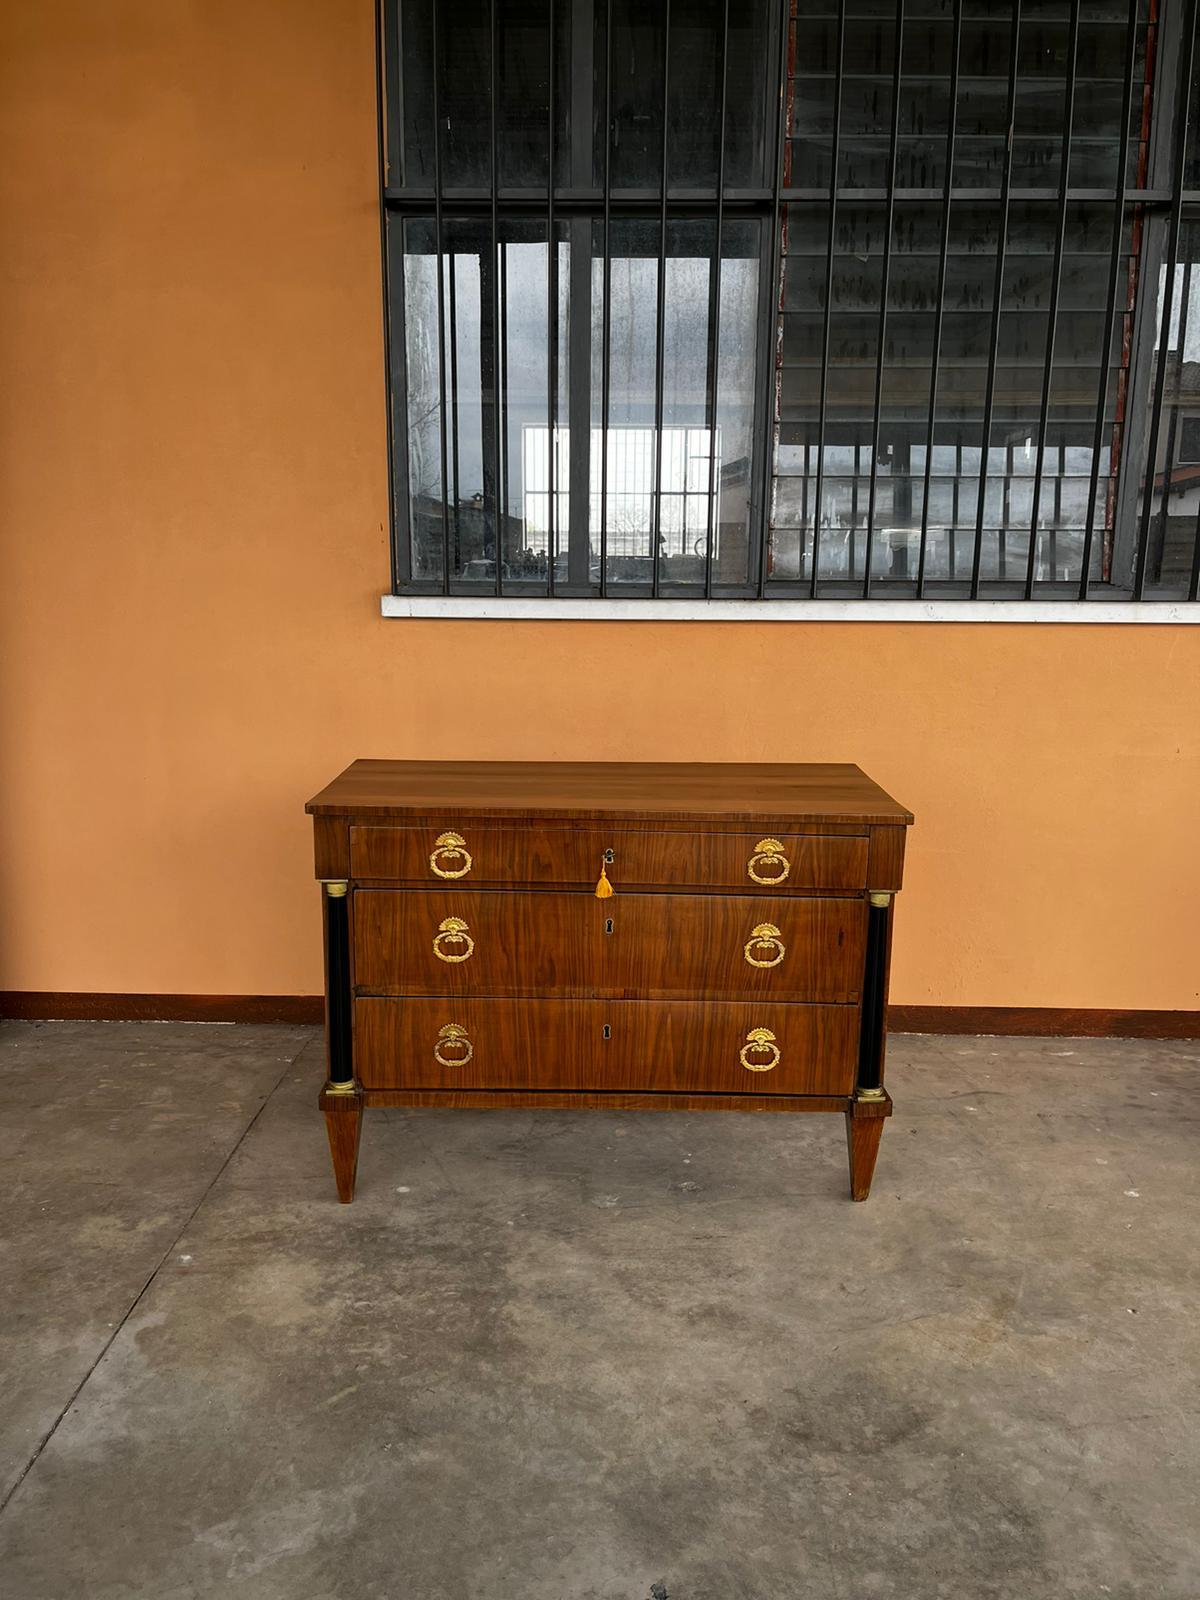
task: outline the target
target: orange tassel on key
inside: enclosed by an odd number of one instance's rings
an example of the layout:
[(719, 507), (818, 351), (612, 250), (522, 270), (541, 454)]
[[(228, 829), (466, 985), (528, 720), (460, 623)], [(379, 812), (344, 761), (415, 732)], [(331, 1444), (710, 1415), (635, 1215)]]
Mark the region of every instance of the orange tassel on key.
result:
[(599, 899), (605, 899), (613, 896), (615, 892), (607, 876), (606, 867), (602, 861), (601, 873), (595, 889), (595, 897)]

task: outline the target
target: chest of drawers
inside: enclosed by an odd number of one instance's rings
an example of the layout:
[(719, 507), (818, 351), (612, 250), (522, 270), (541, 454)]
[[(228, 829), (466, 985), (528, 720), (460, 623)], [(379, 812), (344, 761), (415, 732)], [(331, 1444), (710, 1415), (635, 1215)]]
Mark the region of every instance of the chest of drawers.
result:
[(353, 1198), (364, 1106), (839, 1111), (846, 1117), (852, 1196), (866, 1199), (890, 1099), (883, 1085), (886, 996), (894, 892), (900, 888), (908, 813), (853, 765), (792, 765), (357, 762), (309, 802), (324, 909), (328, 1077), (321, 1095), (340, 1200)]

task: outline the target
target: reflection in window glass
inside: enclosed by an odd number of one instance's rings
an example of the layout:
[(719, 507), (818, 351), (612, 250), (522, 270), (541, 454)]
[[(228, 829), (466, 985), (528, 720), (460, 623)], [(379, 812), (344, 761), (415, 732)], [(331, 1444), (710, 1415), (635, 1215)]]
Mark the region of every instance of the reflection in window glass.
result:
[[(1181, 228), (1179, 262), (1170, 276), (1165, 265), (1158, 276), (1155, 353), (1162, 368), (1163, 407), (1156, 431), (1148, 410), (1143, 419), (1144, 432), (1154, 449), (1150, 469), (1143, 476), (1137, 500), (1137, 527), (1146, 526), (1145, 580), (1150, 583), (1188, 584), (1194, 560), (1200, 560), (1200, 254), (1200, 224), (1191, 221)], [(1136, 560), (1131, 539), (1122, 554), (1130, 577), (1134, 575)]]
[[(651, 549), (657, 516), (661, 553), (665, 558), (703, 555), (710, 514), (710, 478), (720, 470), (719, 439), (707, 429), (666, 427), (662, 430), (661, 473), (656, 450), (656, 432), (651, 428), (592, 429), (589, 457), (593, 554), (598, 560), (601, 482), (606, 483), (607, 523), (607, 553), (619, 577), (627, 558), (633, 558), (632, 576), (639, 576)], [(550, 433), (545, 427), (526, 428), (524, 439), (524, 524), (526, 548), (545, 553), (550, 527)], [(567, 481), (570, 459), (570, 429), (558, 430), (555, 483), (557, 525), (566, 525), (568, 496), (559, 486)], [(601, 456), (606, 460), (606, 474), (601, 476)]]
[[(784, 215), (780, 374), (769, 568), (772, 578), (811, 582), (814, 545), (819, 553), (819, 579), (863, 582), (869, 553), (872, 578), (1015, 582), (1078, 581), (1091, 516), (1096, 554), (1109, 550), (1130, 373), (1131, 327), (1142, 225), (1128, 204), (1118, 216), (1117, 181), (1144, 182), (1146, 150), (1140, 82), (1146, 73), (1147, 28), (1141, 19), (1129, 62), (1130, 13), (1122, 3), (1092, 5), (1072, 41), (1068, 5), (964, 7), (954, 75), (954, 6), (940, 3), (906, 16), (898, 36), (895, 5), (850, 0), (841, 51), (840, 106), (834, 90), (839, 51), (837, 7), (797, 6), (789, 95), (790, 183), (827, 197), (789, 204)], [(940, 189), (937, 199), (856, 197), (855, 190), (906, 191)], [(1095, 194), (1060, 208), (1056, 193), (1064, 179)], [(1129, 122), (1122, 110), (1130, 71)]]
[[(612, 41), (605, 39), (605, 7), (580, 34), (581, 7), (555, 0), (553, 46), (547, 11), (504, 0), (495, 3), (497, 143), (492, 152), (492, 5), (475, 0), (449, 11), (430, 0), (398, 0), (389, 181), (420, 194), (419, 215), (392, 213), (390, 249), (399, 266), (403, 339), (392, 339), (393, 385), (407, 491), (397, 517), (408, 530), (401, 573), (414, 584), (584, 590), (609, 583), (631, 589), (743, 588), (756, 570), (754, 473), (767, 470), (761, 452), (762, 266), (770, 235), (761, 215), (730, 215), (718, 229), (716, 188), (767, 184), (769, 9), (708, 0), (673, 11), (670, 60), (664, 51), (666, 6), (614, 0)], [(553, 256), (548, 253), (551, 142), (555, 173)], [(425, 197), (441, 173), (442, 219)], [(680, 215), (669, 197), (690, 196)], [(492, 217), (492, 172), (499, 183)]]
[(1030, 595), (1042, 586), (1197, 587), (1200, 540), (1200, 53), (1182, 33), (1183, 0), (797, 0), (775, 3), (545, 0), (385, 0), (385, 114), (396, 583), (430, 591), (653, 595), (923, 592), (925, 586)]

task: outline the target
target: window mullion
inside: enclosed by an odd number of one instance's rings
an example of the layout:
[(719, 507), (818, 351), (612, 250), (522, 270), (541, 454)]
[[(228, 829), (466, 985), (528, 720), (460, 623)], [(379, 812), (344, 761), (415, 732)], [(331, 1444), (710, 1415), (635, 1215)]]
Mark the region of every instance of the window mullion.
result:
[[(878, 321), (867, 523), (864, 557), (863, 598), (869, 600), (874, 549), (882, 397), (894, 221), (897, 150), (899, 133), (903, 60), (904, 0), (897, 0), (895, 19), (895, 49), (892, 88), (893, 101), (889, 143), (888, 194), (885, 213), (882, 275)], [(893, 460), (893, 481), (897, 463)]]
[(810, 596), (815, 599), (818, 595), (825, 448), (830, 360), (831, 311), (834, 283), (834, 268), (836, 253), (836, 225), (845, 32), (846, 28), (846, 0), (838, 0), (836, 57), (834, 82), (833, 115), (827, 218), (828, 232), (823, 310), (816, 467), (814, 497), (812, 567), (810, 581)]
[[(962, 32), (962, 7), (955, 5), (950, 70), (948, 116), (938, 273), (935, 301), (928, 408), (916, 596), (923, 597), (925, 589), (933, 455), (935, 450), (938, 386), (949, 254)], [(954, 504), (957, 509), (957, 479), (955, 479)], [(954, 540), (952, 524), (950, 551), (953, 556)]]
[(1013, 0), (1013, 6), (1007, 98), (1007, 139), (1004, 160), (998, 227), (996, 267), (994, 275), (986, 385), (981, 433), (981, 451), (972, 565), (971, 598), (978, 599), (981, 577), (983, 538), (986, 510), (1000, 330), (1003, 306), (1004, 276), (1012, 182), (1022, 6), (1022, 0)]
[[(1074, 115), (1081, 0), (1071, 0), (1068, 48), (1067, 76), (1064, 96), (1063, 129), (1058, 210), (1038, 430), (1031, 499), (1030, 528), (1026, 570), (1025, 599), (1033, 599), (1039, 541), (1038, 525), (1055, 354), (1067, 220), (1071, 143)], [(1101, 353), (1101, 365), (1107, 365), (1108, 352)], [(1056, 485), (1061, 485), (1061, 476), (1056, 474)], [(1053, 526), (1057, 529), (1059, 519), (1055, 516)], [(1051, 576), (1056, 576), (1052, 563)]]
[(591, 262), (592, 220), (575, 217), (569, 224), (570, 250), (568, 309), (569, 346), (568, 351), (569, 495), (568, 504), (568, 581), (574, 591), (589, 586), (590, 576), (591, 296)]
[[(1142, 466), (1142, 502), (1133, 578), (1134, 600), (1142, 600), (1148, 575), (1150, 530), (1154, 497), (1153, 490), (1175, 305), (1176, 283), (1182, 208), (1183, 168), (1186, 156), (1188, 119), (1195, 37), (1195, 0), (1181, 0), (1181, 9), (1188, 24), (1182, 44), (1182, 64), (1177, 105), (1167, 111), (1168, 120), (1174, 113), (1171, 143), (1174, 151), (1170, 174), (1174, 193), (1167, 230), (1168, 238), (1153, 403), (1148, 440)], [(1165, 520), (1171, 466), (1168, 458), (1160, 500), (1162, 516)], [(1184, 321), (1179, 319), (1180, 363), (1183, 357)], [(1173, 50), (1165, 56), (1167, 60), (1177, 59)], [(1152, 311), (1148, 316), (1152, 326), (1154, 319)], [(1155, 154), (1160, 156), (1163, 140)]]
[(671, 0), (664, 0), (662, 107), (662, 142), (659, 244), (657, 263), (654, 428), (654, 469), (651, 526), (652, 598), (658, 598), (660, 590), (660, 554), (662, 514), (662, 475), (664, 404), (665, 315), (668, 191), (670, 60), (670, 30)]
[(442, 593), (449, 596), (451, 585), (448, 486), (447, 479), (447, 422), (445, 340), (446, 326), (444, 270), (444, 225), (442, 201), (441, 126), (439, 91), (440, 83), (438, 9), (435, 3), (432, 15), (432, 53), (433, 65), (432, 104), (434, 128), (435, 244), (439, 431), (442, 541)]
[[(498, 0), (489, 0), (490, 76), (489, 170), (491, 178), (490, 228), (486, 271), (480, 272), (481, 323), (491, 336), (481, 340), (481, 389), (492, 393), (492, 424), (490, 442), (487, 428), (483, 430), (483, 476), (484, 512), (491, 504), (493, 511), (494, 592), (498, 597), (503, 591), (503, 534), (505, 498), (502, 476), (502, 416), (500, 370), (501, 313), (499, 276), (500, 234), (498, 203), (499, 171), (498, 108), (499, 86), (499, 53)], [(488, 466), (489, 448), (491, 455), (491, 492), (489, 497)]]
[[(573, 216), (569, 226), (570, 254), (568, 289), (568, 413), (569, 422), (568, 581), (574, 591), (586, 590), (590, 583), (590, 519), (592, 272), (592, 218), (590, 214)], [(570, 168), (572, 188), (590, 190), (592, 179), (594, 0), (571, 0), (571, 63)]]
[(613, 36), (613, 0), (606, 0), (605, 47), (605, 84), (603, 142), (603, 224), (601, 369), (600, 513), (599, 587), (601, 597), (607, 595), (607, 569), (608, 471), (611, 371), (611, 187)]
[(547, 484), (546, 580), (548, 597), (555, 593), (555, 568), (557, 551), (558, 383), (559, 355), (558, 343), (559, 321), (559, 260), (555, 210), (556, 188), (556, 47), (557, 0), (550, 0), (548, 39), (548, 87), (546, 203), (547, 291), (546, 314)]
[[(717, 479), (717, 432), (719, 361), (726, 141), (725, 130), (728, 87), (729, 23), (730, 0), (723, 0), (721, 37), (719, 59), (720, 87), (716, 192), (715, 238), (710, 278), (709, 339), (706, 374), (706, 421), (708, 432), (708, 480), (704, 580), (705, 599), (711, 599), (714, 550), (719, 524), (719, 485)], [(772, 226), (780, 225), (777, 218)]]
[(772, 201), (769, 218), (760, 243), (761, 313), (757, 341), (759, 372), (756, 374), (754, 439), (750, 453), (753, 477), (750, 492), (749, 538), (750, 575), (758, 598), (763, 598), (768, 581), (775, 447), (781, 409), (777, 362), (780, 347), (786, 222), (781, 198), (789, 172), (791, 3), (782, 0), (773, 9), (774, 25), (768, 40), (768, 59), (774, 74), (767, 73), (768, 107), (774, 106), (774, 141), (769, 146), (765, 142), (769, 116), (764, 116), (764, 165), (771, 160)]
[[(1103, 340), (1100, 359), (1099, 386), (1081, 561), (1079, 599), (1086, 602), (1089, 589), (1100, 471), (1106, 429), (1108, 433), (1110, 453), (1108, 483), (1111, 487), (1114, 464), (1115, 430), (1106, 427), (1113, 342), (1120, 284), (1121, 248), (1124, 241), (1128, 166), (1128, 150), (1122, 145), (1119, 156)], [(1135, 0), (1130, 0), (1122, 106), (1122, 126), (1127, 138), (1132, 112), (1134, 79), (1136, 72), (1139, 7)], [(1104, 516), (1107, 529), (1112, 489), (1106, 489)], [(1113, 554), (1102, 551), (1110, 564)]]

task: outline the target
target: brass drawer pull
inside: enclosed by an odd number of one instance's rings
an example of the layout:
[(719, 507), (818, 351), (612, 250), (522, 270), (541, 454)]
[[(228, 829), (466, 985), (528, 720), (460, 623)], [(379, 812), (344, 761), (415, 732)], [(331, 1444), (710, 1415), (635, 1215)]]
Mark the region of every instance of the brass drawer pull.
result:
[[(782, 961), (786, 952), (785, 946), (781, 940), (779, 928), (769, 923), (763, 923), (754, 927), (751, 937), (744, 946), (745, 959), (751, 966), (759, 968), (770, 968), (779, 965)], [(769, 958), (761, 960), (755, 952), (769, 952)]]
[(458, 833), (450, 831), (442, 834), (437, 838), (434, 849), (429, 858), (430, 867), (435, 874), (444, 879), (458, 879), (464, 877), (472, 868), (473, 860), (465, 845), (465, 840)]
[[(474, 941), (469, 935), (467, 923), (459, 918), (451, 916), (442, 921), (433, 941), (433, 950), (438, 959), (448, 963), (457, 963), (465, 961), (471, 956), (475, 947)], [(460, 952), (450, 953), (448, 946), (465, 944), (466, 948)]]
[[(749, 877), (758, 884), (773, 885), (782, 883), (790, 874), (790, 863), (784, 852), (783, 844), (775, 838), (764, 838), (758, 842), (747, 867)], [(760, 868), (769, 868), (766, 876), (762, 875)]]
[[(776, 1037), (770, 1029), (760, 1027), (751, 1030), (746, 1037), (746, 1042), (740, 1050), (741, 1063), (746, 1070), (753, 1072), (764, 1072), (772, 1070), (780, 1063), (781, 1052), (775, 1041)], [(748, 1057), (769, 1055), (770, 1059), (763, 1061), (753, 1061)]]
[[(461, 1067), (471, 1060), (473, 1055), (473, 1047), (465, 1028), (455, 1023), (450, 1023), (441, 1027), (433, 1051), (434, 1059), (444, 1068)], [(451, 1060), (442, 1051), (452, 1051), (457, 1052)]]

